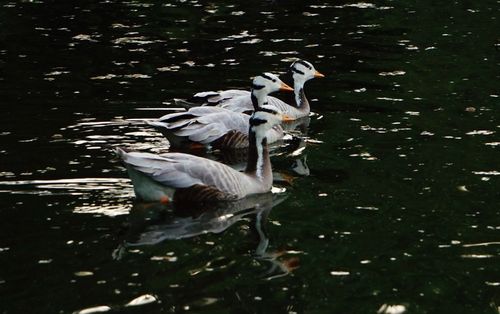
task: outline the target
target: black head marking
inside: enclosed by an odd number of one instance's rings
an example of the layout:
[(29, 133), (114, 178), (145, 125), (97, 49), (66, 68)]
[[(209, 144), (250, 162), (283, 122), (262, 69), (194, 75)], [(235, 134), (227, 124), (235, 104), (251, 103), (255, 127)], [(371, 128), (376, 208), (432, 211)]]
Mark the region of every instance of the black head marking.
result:
[(260, 107), (255, 111), (259, 111), (269, 113), (274, 115), (278, 114), (278, 112), (272, 109)]
[(269, 76), (265, 73), (264, 72), (261, 76), (264, 78), (273, 82), (277, 82), (275, 81), (277, 80)]
[(297, 73), (301, 75), (305, 75), (305, 73), (303, 71), (296, 69), (293, 65), (290, 69), (291, 71)]
[(256, 126), (267, 123), (267, 120), (263, 119), (259, 119), (259, 118), (252, 117), (249, 121), (250, 126)]
[(296, 63), (300, 64), (304, 66), (310, 70), (312, 70), (311, 64), (310, 66), (307, 62), (306, 62), (303, 60), (298, 60), (294, 63)]
[(252, 84), (252, 89), (257, 90), (259, 90), (265, 87), (266, 86), (262, 85)]

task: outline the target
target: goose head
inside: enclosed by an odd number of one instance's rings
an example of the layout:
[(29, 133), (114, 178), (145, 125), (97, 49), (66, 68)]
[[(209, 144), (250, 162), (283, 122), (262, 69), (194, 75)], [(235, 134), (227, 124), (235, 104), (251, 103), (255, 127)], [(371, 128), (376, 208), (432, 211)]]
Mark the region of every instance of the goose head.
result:
[(303, 60), (298, 60), (293, 62), (290, 68), (295, 84), (299, 84), (303, 85), (307, 81), (313, 78), (321, 78), (325, 76), (317, 71), (311, 63), (307, 61)]
[(250, 129), (252, 131), (259, 137), (264, 137), (267, 131), (273, 127), (279, 125), (281, 122), (290, 120), (290, 117), (284, 114), (276, 107), (268, 104), (264, 104), (257, 108), (249, 119)]
[(262, 74), (255, 77), (252, 82), (252, 100), (255, 110), (266, 102), (265, 100), (267, 95), (273, 92), (280, 91), (284, 91), (293, 92), (293, 88), (292, 88), (283, 82), (275, 75), (267, 72)]

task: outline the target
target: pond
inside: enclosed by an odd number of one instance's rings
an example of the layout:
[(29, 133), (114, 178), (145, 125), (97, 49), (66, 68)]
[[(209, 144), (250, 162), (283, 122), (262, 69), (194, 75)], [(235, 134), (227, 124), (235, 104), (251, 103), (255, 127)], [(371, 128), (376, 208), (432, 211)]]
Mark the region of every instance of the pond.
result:
[[(188, 312), (212, 313), (500, 313), (500, 176), (499, 149), (500, 7), (498, 1), (378, 1), (374, 2), (281, 0), (245, 2), (156, 1), (33, 1), (4, 1), (0, 7), (0, 112), (0, 288), (2, 313)], [(305, 132), (273, 149), (274, 192), (229, 206), (194, 212), (177, 211), (166, 205), (137, 203), (125, 169), (114, 153), (114, 147), (158, 153), (171, 150), (166, 137), (143, 122), (176, 110), (176, 99), (187, 99), (196, 92), (230, 88), (249, 89), (251, 77), (263, 72), (275, 72), (289, 83), (288, 68), (297, 57), (311, 62), (326, 78), (310, 80), (305, 87), (313, 112)], [(226, 158), (215, 151), (213, 158)]]

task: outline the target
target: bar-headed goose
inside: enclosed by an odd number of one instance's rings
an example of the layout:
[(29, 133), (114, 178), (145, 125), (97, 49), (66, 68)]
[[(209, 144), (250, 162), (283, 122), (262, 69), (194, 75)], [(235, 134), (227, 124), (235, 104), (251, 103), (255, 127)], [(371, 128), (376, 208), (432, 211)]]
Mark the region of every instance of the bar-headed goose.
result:
[[(268, 103), (275, 106), (292, 119), (297, 119), (308, 116), (310, 112), (310, 106), (304, 92), (304, 88), (305, 82), (313, 78), (319, 78), (325, 76), (317, 71), (311, 63), (304, 60), (298, 60), (293, 62), (290, 68), (294, 83), (294, 104), (290, 105), (279, 99), (272, 96), (268, 98)], [(216, 106), (236, 112), (247, 112), (253, 110), (253, 107), (249, 92), (247, 91), (233, 89), (217, 92), (203, 92), (195, 94), (193, 99), (197, 101), (201, 101), (206, 105)]]
[(256, 110), (249, 119), (249, 125), (248, 138), (249, 142), (247, 166), (244, 172), (239, 172), (224, 164), (208, 159), (182, 153), (167, 153), (159, 155), (137, 152), (126, 152), (118, 147), (117, 152), (126, 165), (137, 197), (146, 201), (167, 201), (172, 198), (180, 202), (184, 199), (196, 200), (200, 202), (207, 202), (240, 199), (248, 195), (268, 192), (271, 188), (273, 179), (266, 137), (267, 132), (271, 127), (280, 123), (284, 117), (275, 107), (264, 104), (267, 93), (288, 87), (276, 77), (265, 74), (253, 80), (253, 90), (252, 94), (256, 104)]
[[(249, 144), (248, 136), (250, 116), (246, 114), (232, 111), (224, 108), (206, 106), (194, 107), (185, 112), (167, 114), (155, 121), (147, 122), (158, 129), (165, 134), (171, 143), (175, 145), (181, 143), (186, 140), (212, 146), (213, 148), (230, 149), (246, 148)], [(267, 95), (277, 89), (284, 91), (292, 91), (294, 90), (285, 84), (276, 76), (270, 73), (264, 73), (254, 79), (249, 99), (252, 105), (252, 111), (259, 105), (258, 102), (267, 103)], [(272, 143), (284, 137), (283, 129), (280, 125), (276, 125), (266, 131), (267, 142)], [(290, 120), (287, 114), (284, 119)]]

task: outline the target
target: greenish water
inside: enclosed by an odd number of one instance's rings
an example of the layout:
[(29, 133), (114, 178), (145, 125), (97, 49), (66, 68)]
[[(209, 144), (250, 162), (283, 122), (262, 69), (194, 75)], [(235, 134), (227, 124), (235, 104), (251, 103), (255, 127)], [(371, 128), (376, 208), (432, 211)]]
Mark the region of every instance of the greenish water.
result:
[[(276, 1), (207, 3), (194, 1), (169, 2), (61, 1), (3, 2), (0, 7), (0, 236), (0, 313), (71, 313), (98, 306), (108, 306), (111, 312), (280, 313), (500, 313), (500, 179), (499, 149), (500, 3), (496, 1), (420, 1), (382, 1), (377, 3)], [(161, 116), (174, 106), (173, 98), (186, 98), (198, 91), (232, 87), (248, 88), (250, 77), (264, 71), (284, 73), (293, 59), (299, 57), (312, 62), (327, 78), (310, 81), (305, 88), (313, 110), (304, 149), (298, 157), (291, 156), (296, 144), (284, 145), (273, 158), (274, 170), (295, 177), (292, 185), (276, 181), (278, 193), (257, 199), (258, 207), (244, 203), (191, 216), (164, 208), (134, 204), (133, 191), (124, 169), (111, 151), (115, 145), (152, 152), (168, 151), (168, 142), (158, 133), (134, 120)], [(307, 160), (310, 175), (300, 175), (292, 169), (296, 159)], [(135, 306), (125, 305), (143, 295), (154, 295), (154, 302)]]

